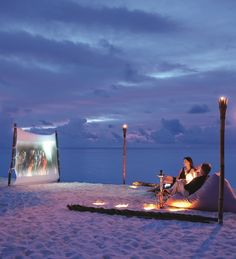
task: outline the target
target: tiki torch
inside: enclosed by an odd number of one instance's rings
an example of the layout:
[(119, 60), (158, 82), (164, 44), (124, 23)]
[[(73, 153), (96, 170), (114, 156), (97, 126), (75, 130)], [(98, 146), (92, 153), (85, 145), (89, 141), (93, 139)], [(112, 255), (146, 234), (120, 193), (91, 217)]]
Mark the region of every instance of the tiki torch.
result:
[(225, 97), (220, 97), (219, 100), (220, 121), (220, 172), (219, 191), (218, 210), (218, 222), (219, 224), (223, 224), (223, 211), (224, 193), (224, 162), (225, 164), (224, 158), (225, 138), (225, 119), (227, 107), (228, 99)]
[(126, 134), (128, 126), (129, 125), (125, 124), (123, 126), (123, 184), (125, 184), (126, 180)]

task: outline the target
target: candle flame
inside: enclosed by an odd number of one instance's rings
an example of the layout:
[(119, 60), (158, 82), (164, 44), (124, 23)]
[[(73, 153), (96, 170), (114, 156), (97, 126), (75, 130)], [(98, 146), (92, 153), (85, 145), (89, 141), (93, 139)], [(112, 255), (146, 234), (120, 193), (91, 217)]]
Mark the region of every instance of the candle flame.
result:
[(107, 204), (103, 201), (97, 200), (97, 201), (92, 204), (98, 206), (99, 206)]
[(156, 204), (147, 204), (145, 203), (143, 207), (145, 211), (146, 210), (152, 210), (157, 208)]
[(130, 185), (129, 188), (134, 189), (138, 188), (138, 186), (132, 185)]
[(125, 208), (129, 206), (129, 204), (118, 204), (114, 207), (119, 208)]

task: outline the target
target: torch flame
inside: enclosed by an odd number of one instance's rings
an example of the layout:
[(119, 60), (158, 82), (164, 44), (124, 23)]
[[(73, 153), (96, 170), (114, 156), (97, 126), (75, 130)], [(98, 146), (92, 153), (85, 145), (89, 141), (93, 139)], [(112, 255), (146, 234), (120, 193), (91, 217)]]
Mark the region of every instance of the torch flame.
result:
[(228, 98), (223, 96), (222, 95), (219, 99), (219, 103), (222, 105), (227, 105), (228, 101)]

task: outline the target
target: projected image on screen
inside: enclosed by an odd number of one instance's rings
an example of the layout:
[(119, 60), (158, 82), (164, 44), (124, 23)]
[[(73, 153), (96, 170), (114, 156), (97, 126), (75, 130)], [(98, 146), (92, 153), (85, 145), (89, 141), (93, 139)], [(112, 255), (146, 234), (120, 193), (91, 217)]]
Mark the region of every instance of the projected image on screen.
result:
[(59, 178), (58, 162), (57, 153), (56, 138), (55, 134), (49, 135), (42, 135), (30, 133), (23, 130), (17, 127), (17, 139), (16, 143), (15, 168), (16, 179), (15, 184), (35, 182), (56, 182)]
[(57, 173), (57, 163), (56, 148), (55, 143), (48, 141), (46, 141), (41, 144), (35, 145), (37, 144), (31, 145), (30, 145), (22, 143), (18, 143), (17, 147), (16, 162), (16, 167), (15, 165), (16, 171), (18, 176), (27, 176), (42, 175), (46, 175), (53, 172)]

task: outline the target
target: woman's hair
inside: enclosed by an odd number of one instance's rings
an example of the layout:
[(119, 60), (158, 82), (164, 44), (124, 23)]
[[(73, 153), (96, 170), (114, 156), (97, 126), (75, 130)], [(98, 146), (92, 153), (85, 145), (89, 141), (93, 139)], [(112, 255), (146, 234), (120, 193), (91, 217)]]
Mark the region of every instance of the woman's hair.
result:
[(192, 158), (187, 156), (188, 157), (184, 157), (184, 160), (186, 160), (190, 163), (190, 167), (193, 168), (194, 168), (193, 162)]

